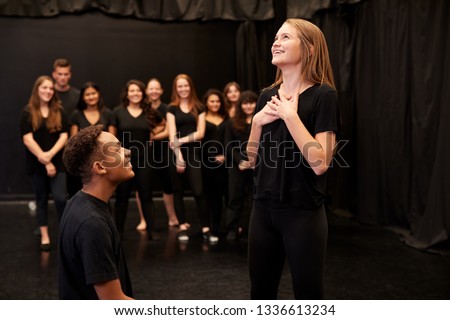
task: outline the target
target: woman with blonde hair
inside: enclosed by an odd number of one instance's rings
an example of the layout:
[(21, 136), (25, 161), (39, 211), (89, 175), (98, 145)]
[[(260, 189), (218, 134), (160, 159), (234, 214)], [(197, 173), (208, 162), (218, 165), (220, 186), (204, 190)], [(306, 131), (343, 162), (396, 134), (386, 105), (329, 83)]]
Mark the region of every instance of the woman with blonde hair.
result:
[(51, 243), (48, 228), (48, 204), (49, 194), (51, 190), (59, 220), (62, 216), (66, 203), (66, 176), (62, 160), (62, 150), (68, 138), (68, 126), (65, 114), (62, 110), (61, 103), (55, 92), (53, 79), (46, 75), (36, 78), (28, 104), (22, 111), (20, 121), (20, 130), (24, 144), (26, 148), (27, 168), (28, 173), (31, 177), (36, 200), (38, 221), (40, 229), (41, 239), (40, 250), (45, 251), (51, 250)]
[(277, 32), (271, 49), (272, 55), (272, 63), (278, 68), (275, 83), (260, 94), (247, 148), (249, 160), (255, 168), (254, 202), (249, 231), (249, 265), (252, 299), (276, 299), (284, 262), (286, 258), (290, 268), (295, 299), (322, 299), (324, 295), (323, 281), (328, 229), (324, 205), (327, 173), (330, 166), (336, 142), (336, 136), (340, 129), (338, 103), (328, 51), (324, 35), (318, 27), (308, 21), (300, 19), (288, 19)]

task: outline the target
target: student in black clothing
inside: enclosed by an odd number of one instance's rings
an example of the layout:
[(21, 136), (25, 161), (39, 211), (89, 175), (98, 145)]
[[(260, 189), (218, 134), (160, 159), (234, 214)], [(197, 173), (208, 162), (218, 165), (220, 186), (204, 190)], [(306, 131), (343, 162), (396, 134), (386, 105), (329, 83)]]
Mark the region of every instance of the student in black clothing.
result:
[[(70, 125), (70, 136), (74, 136), (80, 130), (93, 125), (102, 125), (104, 131), (108, 131), (108, 129), (111, 124), (111, 111), (103, 105), (104, 104), (100, 89), (96, 83), (88, 81), (84, 84), (80, 92), (80, 97), (77, 105), (77, 109), (73, 111), (69, 121)], [(69, 173), (67, 173), (67, 177), (72, 181), (68, 185), (68, 190), (69, 197), (71, 197), (82, 188), (81, 178), (73, 176)]]
[(75, 175), (80, 177), (83, 183), (83, 188), (69, 200), (62, 218), (59, 231), (58, 272), (59, 295), (60, 299), (132, 299), (133, 295), (131, 283), (124, 254), (119, 235), (109, 208), (108, 201), (119, 183), (133, 178), (134, 174), (130, 160), (130, 151), (123, 148), (117, 138), (105, 131), (102, 125), (89, 126), (70, 138), (64, 150), (63, 159), (68, 171)]
[(226, 110), (229, 115), (230, 118), (234, 117), (236, 110), (237, 105), (240, 97), (241, 90), (240, 86), (237, 82), (233, 81), (232, 82), (228, 82), (225, 86), (223, 91), (223, 95), (225, 100), (225, 106)]
[[(173, 188), (169, 170), (169, 143), (168, 139), (169, 133), (166, 117), (168, 106), (160, 100), (163, 93), (163, 89), (160, 81), (156, 78), (152, 78), (147, 82), (146, 93), (148, 102), (151, 106), (159, 115), (163, 119), (160, 125), (158, 125), (158, 131), (155, 131), (151, 138), (152, 142), (152, 154), (149, 158), (150, 163), (153, 170), (157, 175), (157, 177), (162, 187), (163, 195), (163, 199), (168, 219), (168, 227), (178, 227), (179, 225), (174, 206)], [(146, 225), (143, 215), (142, 210), (137, 196), (137, 200), (140, 216), (140, 222), (136, 229), (139, 230), (146, 230)]]
[(225, 165), (225, 131), (228, 121), (228, 114), (225, 109), (224, 99), (222, 93), (216, 89), (210, 89), (203, 95), (203, 102), (206, 107), (206, 116), (205, 135), (202, 141), (202, 163), (204, 190), (207, 201), (208, 212), (211, 222), (211, 230), (213, 234), (219, 234), (224, 200), (225, 202), (227, 191), (227, 171)]
[(113, 111), (112, 120), (110, 130), (119, 140), (123, 146), (131, 151), (131, 161), (135, 174), (134, 178), (122, 183), (117, 187), (116, 194), (116, 199), (114, 211), (116, 222), (119, 233), (123, 234), (130, 195), (134, 184), (138, 192), (143, 212), (146, 222), (148, 236), (150, 240), (159, 240), (160, 238), (158, 234), (154, 232), (153, 215), (152, 187), (151, 166), (148, 160), (150, 155), (152, 154), (150, 141), (152, 132), (162, 120), (160, 116), (147, 104), (145, 97), (145, 86), (140, 80), (129, 80), (122, 93), (122, 105), (117, 107)]
[(323, 278), (327, 241), (327, 222), (324, 206), (327, 172), (331, 162), (339, 126), (338, 100), (325, 39), (319, 28), (311, 23), (301, 19), (288, 19), (277, 32), (272, 48), (272, 64), (278, 67), (275, 83), (261, 93), (257, 106), (257, 112), (253, 119), (251, 132), (247, 149), (249, 158), (255, 169), (254, 203), (250, 221), (248, 258), (251, 284), (251, 299), (276, 299), (284, 262), (286, 257), (289, 264), (295, 299), (320, 299), (324, 298)]
[(227, 220), (227, 240), (233, 241), (237, 240), (245, 225), (248, 224), (244, 220), (243, 210), (246, 199), (251, 193), (253, 182), (253, 171), (248, 160), (246, 149), (250, 131), (250, 126), (255, 109), (258, 96), (254, 91), (247, 90), (242, 92), (235, 110), (235, 115), (228, 124), (225, 133), (225, 142), (227, 155), (228, 179), (228, 201), (226, 214)]
[(169, 133), (170, 145), (173, 150), (176, 172), (172, 172), (172, 178), (174, 189), (174, 196), (175, 208), (180, 224), (180, 231), (178, 235), (178, 241), (188, 241), (189, 237), (187, 233), (189, 226), (185, 219), (185, 209), (183, 201), (183, 177), (187, 178), (195, 200), (202, 227), (203, 238), (210, 243), (217, 243), (219, 238), (210, 232), (210, 225), (203, 188), (201, 163), (200, 142), (204, 138), (205, 128), (205, 114), (204, 107), (198, 99), (192, 79), (187, 74), (178, 74), (173, 82), (172, 98), (167, 115), (167, 120), (169, 127)]
[(53, 68), (52, 76), (55, 82), (55, 90), (58, 96), (61, 101), (63, 109), (66, 114), (67, 118), (70, 118), (72, 112), (76, 109), (78, 102), (80, 94), (80, 90), (70, 85), (70, 80), (72, 75), (71, 70), (71, 64), (67, 59), (63, 58), (59, 58), (54, 61)]
[(27, 168), (28, 173), (31, 177), (36, 200), (38, 221), (41, 238), (40, 250), (45, 251), (52, 249), (48, 230), (48, 204), (49, 194), (51, 190), (59, 220), (61, 218), (66, 202), (66, 176), (61, 158), (64, 145), (68, 138), (68, 132), (67, 120), (58, 98), (55, 94), (53, 80), (47, 76), (41, 76), (35, 81), (28, 104), (22, 111), (20, 121), (20, 130), (26, 150)]

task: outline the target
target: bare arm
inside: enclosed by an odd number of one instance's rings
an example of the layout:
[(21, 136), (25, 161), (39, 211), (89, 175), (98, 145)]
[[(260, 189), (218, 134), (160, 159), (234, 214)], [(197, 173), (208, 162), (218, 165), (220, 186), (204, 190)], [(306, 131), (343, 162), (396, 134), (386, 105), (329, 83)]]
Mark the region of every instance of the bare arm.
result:
[(110, 125), (108, 128), (108, 132), (117, 137), (117, 128), (114, 126)]
[(74, 125), (71, 126), (70, 131), (70, 135), (71, 137), (75, 135), (79, 132), (79, 128), (78, 126), (74, 124)]
[(167, 126), (165, 119), (163, 122), (163, 125), (157, 126), (153, 131), (151, 135), (151, 140), (162, 140), (169, 137), (169, 131), (168, 124)]
[(115, 279), (110, 281), (98, 284), (94, 284), (94, 287), (98, 297), (101, 300), (133, 300), (133, 298), (129, 297), (123, 293), (120, 283), (119, 279)]
[(170, 147), (173, 151), (175, 155), (176, 159), (176, 164), (177, 172), (181, 172), (180, 173), (184, 172), (185, 164), (180, 148), (181, 145), (177, 144), (176, 141), (178, 140), (176, 136), (177, 129), (176, 126), (175, 116), (171, 113), (167, 113), (166, 117), (169, 134)]

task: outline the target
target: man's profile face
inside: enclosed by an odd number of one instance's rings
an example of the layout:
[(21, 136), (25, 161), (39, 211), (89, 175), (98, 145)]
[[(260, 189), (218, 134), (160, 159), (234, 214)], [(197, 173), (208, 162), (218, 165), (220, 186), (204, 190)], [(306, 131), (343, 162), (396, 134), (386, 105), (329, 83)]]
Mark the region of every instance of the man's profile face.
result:
[(66, 87), (68, 84), (71, 78), (71, 68), (69, 67), (55, 67), (57, 68), (53, 71), (52, 76), (59, 87)]
[(111, 182), (118, 183), (128, 180), (134, 177), (135, 173), (133, 172), (131, 163), (130, 162), (130, 157), (131, 153), (129, 149), (124, 149), (121, 145), (119, 141), (115, 136), (110, 133), (103, 131), (100, 135), (98, 139), (102, 149), (103, 159), (101, 164), (107, 169), (107, 177)]

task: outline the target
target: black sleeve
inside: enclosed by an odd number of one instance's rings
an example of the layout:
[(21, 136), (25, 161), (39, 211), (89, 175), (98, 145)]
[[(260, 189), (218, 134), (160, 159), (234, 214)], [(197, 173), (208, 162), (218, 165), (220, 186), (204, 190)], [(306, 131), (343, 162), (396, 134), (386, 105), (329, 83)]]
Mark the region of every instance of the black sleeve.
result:
[(112, 124), (112, 113), (110, 109), (106, 108), (104, 108), (102, 112), (105, 121), (104, 126), (105, 130), (108, 130), (109, 126), (113, 125)]
[(332, 131), (338, 134), (340, 129), (340, 116), (338, 108), (338, 100), (337, 93), (333, 90), (330, 89), (318, 97), (318, 101), (315, 110), (314, 130), (313, 135), (322, 132)]
[(114, 109), (111, 114), (110, 123), (110, 125), (115, 127), (118, 128), (119, 120), (118, 122), (118, 117), (120, 109), (118, 108), (122, 108), (119, 106), (115, 108)]
[(169, 107), (168, 105), (167, 112), (168, 113), (170, 113), (174, 115), (175, 117), (176, 111), (177, 108), (175, 106), (171, 105)]
[(113, 235), (111, 230), (105, 222), (100, 219), (93, 218), (84, 223), (80, 228), (76, 238), (77, 247), (83, 264), (87, 285), (110, 281), (119, 278), (118, 271), (116, 267), (114, 251)]
[(61, 129), (61, 133), (69, 133), (69, 126), (67, 117), (65, 113), (62, 109), (60, 109), (61, 115), (61, 125), (62, 125)]
[(227, 124), (225, 131), (225, 141), (226, 151), (225, 149), (227, 160), (230, 164), (234, 164), (239, 165), (239, 164), (243, 159), (244, 161), (244, 157), (241, 152), (241, 143), (239, 139), (237, 137), (235, 130), (233, 126), (233, 122), (231, 119)]
[(77, 125), (80, 129), (79, 118), (78, 116), (80, 111), (78, 110), (74, 110), (71, 115), (70, 118), (69, 123), (69, 127), (73, 126), (71, 125)]

